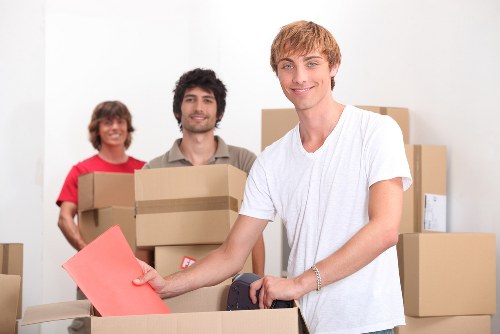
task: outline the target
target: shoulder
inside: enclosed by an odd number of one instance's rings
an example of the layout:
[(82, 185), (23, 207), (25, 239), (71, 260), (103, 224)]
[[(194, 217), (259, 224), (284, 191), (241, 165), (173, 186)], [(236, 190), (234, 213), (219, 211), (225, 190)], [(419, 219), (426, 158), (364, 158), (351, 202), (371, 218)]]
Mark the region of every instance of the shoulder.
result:
[(73, 166), (72, 171), (78, 174), (81, 174), (94, 171), (94, 170), (98, 164), (99, 165), (102, 161), (97, 154), (96, 154), (92, 156), (79, 162), (75, 165)]
[(144, 169), (159, 168), (166, 167), (164, 161), (168, 161), (169, 153), (171, 151), (167, 151), (167, 152), (157, 157), (156, 157), (148, 162), (143, 166)]
[(237, 146), (231, 145), (227, 145), (227, 146), (230, 156), (235, 156), (233, 155), (240, 156), (246, 156), (256, 158), (256, 154), (249, 150), (245, 148)]
[(137, 169), (141, 169), (146, 163), (146, 162), (135, 158), (131, 156), (129, 156), (129, 158), (127, 162), (128, 163)]

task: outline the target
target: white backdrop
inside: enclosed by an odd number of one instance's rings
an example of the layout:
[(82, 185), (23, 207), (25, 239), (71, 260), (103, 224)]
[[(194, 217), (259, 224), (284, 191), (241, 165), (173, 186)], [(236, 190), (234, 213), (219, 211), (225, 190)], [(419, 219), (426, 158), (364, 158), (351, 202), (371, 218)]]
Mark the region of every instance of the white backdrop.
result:
[[(130, 107), (136, 132), (129, 154), (146, 161), (164, 152), (180, 134), (171, 110), (173, 86), (180, 74), (195, 67), (213, 68), (228, 87), (226, 114), (217, 133), (231, 144), (247, 147), (257, 153), (260, 149), (260, 109), (290, 107), (269, 65), (269, 50), (272, 40), (282, 25), (298, 19), (314, 20), (331, 30), (339, 43), (343, 57), (334, 94), (342, 103), (406, 107), (410, 108), (411, 142), (415, 144), (439, 144), (448, 146), (448, 231), (498, 232), (500, 187), (497, 169), (500, 164), (500, 115), (496, 98), (500, 88), (500, 3), (495, 0), (470, 1), (456, 0), (405, 2), (392, 0), (360, 1), (318, 1), (306, 4), (296, 0), (267, 2), (265, 7), (226, 1), (178, 1), (88, 0), (84, 2), (60, 0), (0, 0), (0, 111), (2, 143), (0, 153), (5, 161), (1, 166), (0, 242), (24, 242), (25, 246), (24, 306), (74, 299), (75, 286), (60, 266), (74, 253), (56, 226), (58, 209), (54, 203), (67, 172), (73, 164), (93, 154), (86, 130), (93, 107), (102, 100), (119, 99)], [(279, 227), (271, 225), (266, 230), (266, 272), (278, 275), (280, 268)], [(67, 322), (21, 328), (21, 333), (64, 333)], [(500, 319), (494, 316), (496, 332), (500, 331)]]

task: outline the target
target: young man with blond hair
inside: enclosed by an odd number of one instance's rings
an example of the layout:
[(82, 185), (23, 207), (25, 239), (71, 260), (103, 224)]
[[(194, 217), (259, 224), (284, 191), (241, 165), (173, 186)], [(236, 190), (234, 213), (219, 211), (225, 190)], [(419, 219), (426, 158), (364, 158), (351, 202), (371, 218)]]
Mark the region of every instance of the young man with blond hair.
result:
[(229, 236), (219, 249), (187, 271), (162, 278), (154, 270), (143, 264), (145, 274), (133, 282), (140, 284), (147, 282), (163, 297), (170, 297), (204, 286), (212, 285), (222, 281), (239, 270), (257, 237), (277, 213), (285, 225), (291, 250), (288, 265), (289, 278), (266, 276), (251, 284), (250, 297), (256, 302), (255, 290), (260, 289), (258, 300), (260, 308), (270, 308), (274, 300), (298, 299), (307, 325), (311, 333), (392, 333), (395, 326), (405, 323), (395, 246), (397, 242), (402, 210), (403, 191), (412, 183), (401, 131), (394, 119), (337, 102), (332, 93), (341, 58), (339, 48), (331, 33), (321, 26), (312, 22), (300, 21), (284, 26), (274, 40), (271, 50), (271, 66), (276, 73), (285, 96), (294, 104), (300, 123), (282, 138), (265, 149), (256, 160), (250, 173), (240, 214)]

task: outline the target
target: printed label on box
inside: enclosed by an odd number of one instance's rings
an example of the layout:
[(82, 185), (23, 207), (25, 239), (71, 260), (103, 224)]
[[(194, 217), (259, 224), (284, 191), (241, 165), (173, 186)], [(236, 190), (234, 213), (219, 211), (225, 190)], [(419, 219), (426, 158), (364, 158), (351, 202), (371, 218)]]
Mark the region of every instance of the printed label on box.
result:
[(196, 259), (192, 258), (188, 256), (184, 256), (184, 257), (181, 264), (181, 269), (185, 269), (187, 268), (196, 262)]
[(446, 195), (428, 194), (424, 194), (425, 203), (424, 214), (424, 229), (429, 231), (433, 231), (446, 232)]

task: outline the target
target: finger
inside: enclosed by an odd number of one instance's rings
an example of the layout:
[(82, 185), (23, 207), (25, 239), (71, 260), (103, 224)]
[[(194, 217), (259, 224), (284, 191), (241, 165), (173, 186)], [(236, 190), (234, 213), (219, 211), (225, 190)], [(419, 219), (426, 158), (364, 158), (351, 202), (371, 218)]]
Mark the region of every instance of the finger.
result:
[(136, 285), (141, 285), (146, 283), (155, 278), (155, 270), (151, 268), (152, 269), (147, 268), (150, 269), (141, 276), (133, 280), (133, 283)]
[(262, 279), (260, 279), (250, 284), (249, 292), (249, 296), (253, 304), (256, 304), (258, 300), (257, 291), (258, 290), (261, 288), (262, 284)]

